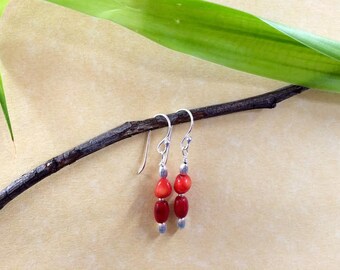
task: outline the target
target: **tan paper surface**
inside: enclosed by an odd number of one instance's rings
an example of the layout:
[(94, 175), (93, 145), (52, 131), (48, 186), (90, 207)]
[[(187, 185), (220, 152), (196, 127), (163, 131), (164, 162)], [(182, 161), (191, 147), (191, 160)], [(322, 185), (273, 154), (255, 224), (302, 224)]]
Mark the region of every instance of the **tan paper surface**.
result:
[[(195, 122), (190, 153), (190, 173), (194, 183), (188, 195), (190, 209), (186, 229), (178, 232), (172, 212), (166, 235), (158, 235), (153, 217), (154, 189), (158, 176), (159, 156), (154, 149), (166, 130), (154, 131), (148, 165), (142, 175), (137, 176), (136, 171), (141, 160), (145, 136), (141, 135), (116, 144), (86, 158), (46, 179), (17, 198), (0, 211), (0, 269), (294, 269), (339, 269), (340, 261), (340, 142), (340, 95), (314, 91), (310, 91), (280, 104), (275, 110), (252, 111)], [(1, 68), (15, 135), (16, 155), (7, 132), (4, 120), (0, 117), (0, 187), (3, 188), (22, 174), (50, 158), (128, 120), (144, 119), (158, 113), (169, 113), (183, 107), (190, 108), (229, 101), (265, 92), (286, 84), (235, 71), (169, 50), (110, 22), (99, 20), (38, 0), (13, 0), (1, 20), (0, 50)], [(339, 40), (339, 0), (296, 1), (292, 0), (234, 1), (217, 1), (261, 16)], [(181, 161), (179, 143), (188, 125), (175, 126), (169, 162), (169, 179), (173, 181)]]

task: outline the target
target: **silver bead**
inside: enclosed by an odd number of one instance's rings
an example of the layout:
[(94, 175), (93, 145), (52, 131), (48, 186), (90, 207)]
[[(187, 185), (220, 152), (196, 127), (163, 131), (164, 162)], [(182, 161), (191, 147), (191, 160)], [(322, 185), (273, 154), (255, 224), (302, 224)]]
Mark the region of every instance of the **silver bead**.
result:
[(167, 227), (166, 223), (159, 223), (158, 225), (158, 229), (160, 234), (164, 234), (166, 232), (167, 228)]
[(185, 175), (188, 173), (188, 164), (186, 163), (182, 163), (180, 166), (180, 174)]
[(185, 218), (180, 218), (182, 219), (178, 219), (177, 224), (178, 228), (183, 229), (185, 228), (186, 222)]
[(161, 178), (166, 178), (168, 174), (167, 168), (164, 164), (164, 166), (160, 166), (159, 170), (159, 174)]

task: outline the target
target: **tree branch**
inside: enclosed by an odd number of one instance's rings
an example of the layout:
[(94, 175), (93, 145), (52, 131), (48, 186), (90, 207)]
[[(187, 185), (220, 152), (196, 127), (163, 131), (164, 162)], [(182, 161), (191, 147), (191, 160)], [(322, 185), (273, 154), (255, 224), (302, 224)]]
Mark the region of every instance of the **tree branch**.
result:
[[(157, 118), (151, 118), (141, 121), (131, 121), (110, 130), (86, 142), (51, 159), (25, 174), (20, 177), (0, 192), (0, 209), (16, 197), (40, 181), (82, 158), (110, 145), (122, 140), (147, 131), (161, 128), (167, 126), (165, 119)], [(294, 85), (290, 85), (277, 90), (260, 95), (236, 101), (215, 105), (195, 109), (191, 110), (195, 120), (197, 120), (244, 111), (256, 109), (268, 109), (275, 108), (277, 103), (296, 95), (304, 91), (308, 90), (308, 88)], [(175, 125), (190, 121), (189, 116), (184, 112), (174, 113), (169, 115), (172, 124)]]

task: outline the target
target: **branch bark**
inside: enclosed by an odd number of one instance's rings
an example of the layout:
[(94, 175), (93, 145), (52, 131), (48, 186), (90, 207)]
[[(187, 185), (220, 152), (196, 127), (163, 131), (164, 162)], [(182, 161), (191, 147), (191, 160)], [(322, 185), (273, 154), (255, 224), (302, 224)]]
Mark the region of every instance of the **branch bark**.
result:
[[(23, 175), (13, 182), (0, 192), (0, 209), (22, 193), (45, 178), (57, 172), (67, 166), (86, 156), (96, 152), (101, 149), (120, 141), (138, 134), (151, 130), (162, 128), (167, 126), (165, 119), (159, 118), (150, 118), (142, 121), (130, 121), (108, 131), (49, 160), (27, 173)], [(309, 89), (306, 87), (294, 85), (290, 85), (280, 89), (260, 95), (236, 101), (215, 105), (193, 109), (191, 111), (196, 121), (202, 119), (224, 115), (244, 111), (258, 109), (271, 109), (276, 107), (276, 104)], [(184, 112), (168, 114), (173, 125), (191, 121), (189, 116)]]

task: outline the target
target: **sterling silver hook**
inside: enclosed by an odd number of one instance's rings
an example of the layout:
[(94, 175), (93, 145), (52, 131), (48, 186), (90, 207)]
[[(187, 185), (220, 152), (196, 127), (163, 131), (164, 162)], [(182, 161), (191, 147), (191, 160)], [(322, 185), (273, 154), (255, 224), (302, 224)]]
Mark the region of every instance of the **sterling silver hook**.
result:
[[(160, 116), (165, 118), (168, 124), (168, 130), (166, 136), (161, 140), (157, 146), (157, 150), (160, 155), (162, 156), (160, 164), (159, 164), (161, 168), (165, 168), (168, 158), (171, 139), (172, 133), (172, 127), (171, 122), (168, 116), (164, 114), (158, 114), (153, 117), (157, 117)], [(144, 169), (145, 168), (148, 155), (151, 138), (151, 130), (148, 132), (146, 145), (144, 153), (144, 158), (143, 162), (138, 171), (137, 174), (140, 174)]]
[(177, 113), (181, 111), (184, 111), (189, 114), (190, 118), (191, 121), (190, 126), (187, 132), (182, 140), (180, 145), (181, 147), (183, 158), (183, 163), (186, 164), (187, 164), (187, 162), (189, 146), (192, 140), (191, 133), (192, 129), (194, 125), (194, 119), (192, 114), (190, 110), (186, 109), (181, 109), (176, 112)]

